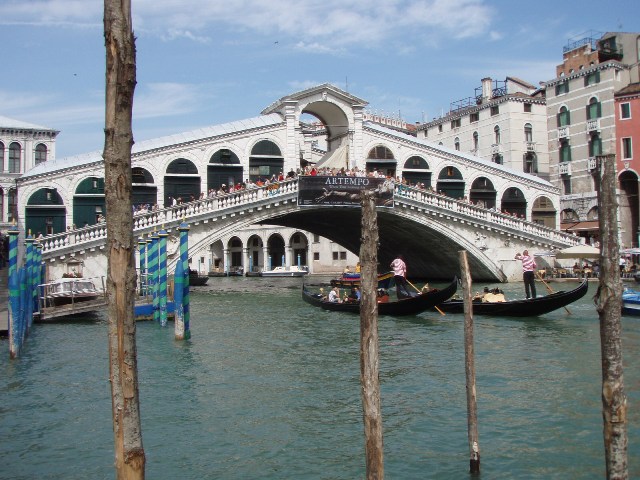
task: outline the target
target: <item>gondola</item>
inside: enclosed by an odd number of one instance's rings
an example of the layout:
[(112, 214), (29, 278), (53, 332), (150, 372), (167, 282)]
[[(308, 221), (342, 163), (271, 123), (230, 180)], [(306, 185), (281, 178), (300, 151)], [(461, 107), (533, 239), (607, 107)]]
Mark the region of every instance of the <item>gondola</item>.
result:
[[(561, 308), (583, 297), (586, 293), (588, 289), (588, 284), (586, 280), (583, 280), (578, 287), (570, 291), (559, 291), (551, 294), (530, 299), (514, 300), (502, 302), (491, 302), (473, 301), (473, 314), (480, 315), (490, 315), (510, 317), (526, 317), (542, 315)], [(441, 311), (451, 313), (464, 313), (463, 299), (452, 299), (439, 304), (438, 307)]]
[[(457, 289), (458, 280), (456, 278), (446, 287), (440, 290), (432, 290), (427, 292), (423, 292), (407, 298), (394, 301), (390, 301), (382, 303), (378, 303), (378, 311), (379, 315), (401, 316), (418, 314), (435, 306), (454, 295)], [(303, 284), (302, 293), (302, 297), (304, 301), (312, 305), (326, 310), (355, 313), (359, 313), (360, 307), (359, 302), (347, 302), (339, 303), (331, 302), (322, 299), (321, 295), (310, 293)]]
[(197, 271), (191, 270), (190, 269), (189, 276), (189, 285), (192, 286), (202, 286), (206, 285), (209, 279), (209, 275), (201, 274), (200, 275)]

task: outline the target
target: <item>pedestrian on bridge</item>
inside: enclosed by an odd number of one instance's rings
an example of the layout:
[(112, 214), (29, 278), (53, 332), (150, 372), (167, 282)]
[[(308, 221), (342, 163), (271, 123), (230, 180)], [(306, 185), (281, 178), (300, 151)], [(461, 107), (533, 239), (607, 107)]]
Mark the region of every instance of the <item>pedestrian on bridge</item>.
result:
[(521, 255), (518, 251), (515, 256), (515, 259), (522, 261), (523, 275), (523, 279), (525, 286), (525, 293), (527, 299), (532, 298), (536, 298), (536, 292), (534, 271), (537, 266), (533, 257), (529, 255), (528, 250), (524, 250)]

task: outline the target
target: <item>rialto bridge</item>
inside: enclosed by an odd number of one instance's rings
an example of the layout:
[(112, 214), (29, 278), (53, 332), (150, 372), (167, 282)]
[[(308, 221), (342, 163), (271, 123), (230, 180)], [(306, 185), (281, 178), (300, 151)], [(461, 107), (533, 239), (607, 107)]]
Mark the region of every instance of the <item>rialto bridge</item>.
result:
[[(360, 209), (351, 207), (298, 206), (298, 180), (281, 181), (275, 186), (248, 189), (210, 198), (208, 193), (229, 185), (297, 172), (318, 161), (334, 168), (356, 169), (361, 172), (377, 171), (424, 188), (408, 187), (397, 181), (394, 207), (378, 209), (380, 240), (379, 256), (381, 266), (387, 265), (395, 254), (402, 253), (407, 258), (411, 276), (444, 280), (459, 272), (458, 250), (468, 250), (474, 279), (506, 280), (520, 276), (513, 254), (520, 249), (547, 250), (577, 243), (579, 239), (556, 230), (558, 222), (559, 191), (545, 180), (416, 138), (364, 117), (366, 102), (327, 83), (280, 99), (254, 118), (135, 144), (132, 153), (133, 201), (135, 205), (149, 204), (151, 212), (136, 214), (134, 235), (141, 240), (164, 228), (175, 241), (178, 225), (184, 221), (189, 225), (189, 254), (194, 258), (218, 244), (226, 268), (230, 265), (229, 255), (235, 251), (242, 266), (265, 265), (272, 256), (268, 246), (248, 239), (239, 245), (236, 231), (256, 225), (275, 225), (293, 228), (300, 233), (287, 238), (282, 249), (286, 264), (292, 264), (308, 242), (308, 232), (327, 238), (358, 254), (360, 242)], [(106, 272), (105, 242), (104, 166), (100, 151), (81, 156), (46, 161), (26, 173), (18, 182), (19, 230), (42, 235), (43, 254), (52, 278), (65, 271), (70, 261), (80, 263), (93, 275)], [(171, 199), (180, 197), (186, 202), (173, 206)], [(315, 117), (316, 122), (307, 122), (305, 115)]]

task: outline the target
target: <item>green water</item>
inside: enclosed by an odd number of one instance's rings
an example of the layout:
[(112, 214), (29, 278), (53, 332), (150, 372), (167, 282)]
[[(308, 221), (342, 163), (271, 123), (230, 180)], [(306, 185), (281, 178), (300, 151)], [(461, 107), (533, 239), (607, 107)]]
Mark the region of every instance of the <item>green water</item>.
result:
[[(212, 278), (209, 285), (192, 293), (192, 339), (187, 342), (174, 342), (172, 322), (166, 329), (152, 322), (137, 323), (141, 409), (147, 479), (364, 479), (364, 446), (359, 381), (359, 317), (318, 310), (300, 301), (300, 279)], [(595, 284), (585, 298), (570, 307), (572, 316), (561, 310), (536, 319), (475, 318), (475, 341), (482, 478), (555, 479), (604, 478), (600, 384), (599, 321), (591, 300)], [(106, 320), (100, 317), (88, 321), (36, 325), (19, 360), (9, 361), (7, 340), (0, 342), (0, 479), (114, 479)], [(468, 461), (462, 315), (423, 314), (411, 318), (380, 318), (381, 386), (386, 478), (393, 479), (457, 479), (467, 477)], [(629, 461), (631, 478), (640, 476), (640, 415), (637, 410), (640, 397), (640, 319), (623, 317), (625, 380), (629, 404)], [(503, 285), (509, 296), (522, 295), (522, 283)]]

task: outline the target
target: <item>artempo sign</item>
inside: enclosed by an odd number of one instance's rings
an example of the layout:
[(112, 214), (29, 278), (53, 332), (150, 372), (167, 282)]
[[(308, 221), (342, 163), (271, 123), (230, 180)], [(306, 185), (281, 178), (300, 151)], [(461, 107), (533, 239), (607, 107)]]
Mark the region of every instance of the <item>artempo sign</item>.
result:
[(386, 178), (341, 176), (299, 176), (298, 206), (324, 205), (360, 207), (360, 190), (371, 190), (375, 192), (376, 206), (393, 208), (394, 204), (394, 181)]

